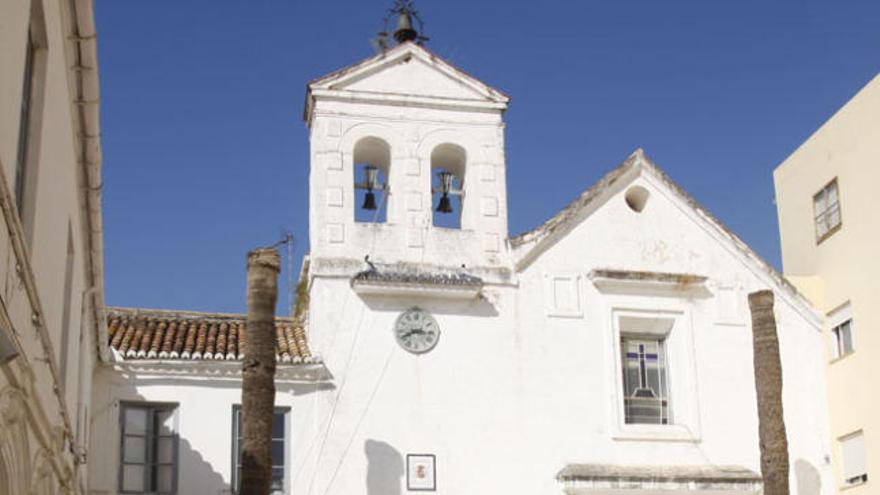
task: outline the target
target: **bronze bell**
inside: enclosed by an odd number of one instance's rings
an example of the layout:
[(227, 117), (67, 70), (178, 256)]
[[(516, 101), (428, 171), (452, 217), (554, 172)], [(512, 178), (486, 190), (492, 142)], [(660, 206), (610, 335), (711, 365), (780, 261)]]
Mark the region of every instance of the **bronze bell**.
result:
[(453, 211), (449, 195), (450, 191), (452, 191), (453, 181), (453, 174), (446, 170), (441, 170), (438, 174), (440, 185), (439, 190), (442, 194), (436, 211), (442, 213), (450, 213)]
[(377, 208), (374, 190), (377, 186), (378, 180), (378, 168), (371, 165), (366, 165), (364, 168), (364, 183), (360, 186), (367, 191), (363, 202), (362, 209), (369, 210), (376, 210)]
[(453, 211), (448, 193), (443, 193), (440, 198), (438, 206), (436, 211), (442, 213), (450, 213)]
[(361, 209), (368, 210), (376, 210), (377, 206), (375, 197), (375, 193), (371, 190), (368, 190), (365, 195), (364, 201)]
[(417, 32), (413, 27), (410, 13), (406, 8), (402, 8), (399, 14), (397, 22), (397, 28), (394, 33), (394, 38), (398, 43), (402, 43), (415, 40), (418, 36)]

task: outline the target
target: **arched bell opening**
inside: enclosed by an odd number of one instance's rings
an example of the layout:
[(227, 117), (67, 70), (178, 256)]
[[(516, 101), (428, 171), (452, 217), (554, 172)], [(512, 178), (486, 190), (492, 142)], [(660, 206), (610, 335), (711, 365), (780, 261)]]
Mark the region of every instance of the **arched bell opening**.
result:
[(388, 196), (390, 191), (388, 183), (391, 157), (390, 147), (384, 140), (374, 137), (365, 137), (356, 143), (353, 151), (354, 177), (354, 213), (356, 222), (375, 223), (383, 223), (387, 221)]
[(432, 222), (434, 226), (446, 228), (461, 229), (465, 203), (464, 192), (464, 181), (466, 166), (466, 154), (465, 149), (457, 145), (447, 143), (437, 146), (431, 153)]

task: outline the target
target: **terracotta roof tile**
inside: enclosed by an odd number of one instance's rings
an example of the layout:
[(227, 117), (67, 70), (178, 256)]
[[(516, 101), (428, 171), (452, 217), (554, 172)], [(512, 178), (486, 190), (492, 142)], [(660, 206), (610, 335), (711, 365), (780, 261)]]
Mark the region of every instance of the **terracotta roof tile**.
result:
[[(157, 310), (147, 310), (123, 308), (109, 308), (108, 313), (108, 343), (124, 359), (205, 360), (243, 360), (247, 337), (245, 315), (238, 315)], [(297, 320), (289, 318), (276, 318), (276, 356), (279, 362), (296, 364), (321, 362), (311, 354), (303, 325)]]

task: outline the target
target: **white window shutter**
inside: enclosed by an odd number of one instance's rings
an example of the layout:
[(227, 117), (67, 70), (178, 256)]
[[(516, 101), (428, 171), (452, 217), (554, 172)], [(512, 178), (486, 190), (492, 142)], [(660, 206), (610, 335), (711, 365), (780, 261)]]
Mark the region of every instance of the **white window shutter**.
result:
[(849, 480), (866, 474), (865, 452), (864, 443), (864, 437), (862, 432), (858, 432), (841, 438), (841, 446), (843, 457), (843, 461), (844, 480)]

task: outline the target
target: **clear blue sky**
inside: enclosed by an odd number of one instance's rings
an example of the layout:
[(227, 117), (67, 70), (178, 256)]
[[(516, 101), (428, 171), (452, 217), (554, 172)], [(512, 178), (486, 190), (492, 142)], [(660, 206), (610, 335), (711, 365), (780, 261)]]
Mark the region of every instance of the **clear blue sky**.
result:
[[(880, 1), (654, 0), (509, 1), (416, 0), (430, 39), (427, 48), (512, 97), (506, 133), (511, 235), (530, 229), (552, 215), (637, 148), (643, 148), (664, 170), (772, 264), (780, 267), (771, 171), (880, 70)], [(370, 40), (379, 29), (391, 0), (298, 1), (154, 0), (97, 2), (102, 108), (107, 303), (113, 305), (234, 312), (245, 310), (245, 254), (250, 248), (275, 242), (286, 229), (296, 236), (294, 272), (307, 248), (308, 140), (302, 114), (306, 81), (372, 55)], [(284, 292), (279, 299), (279, 314), (286, 313)]]

